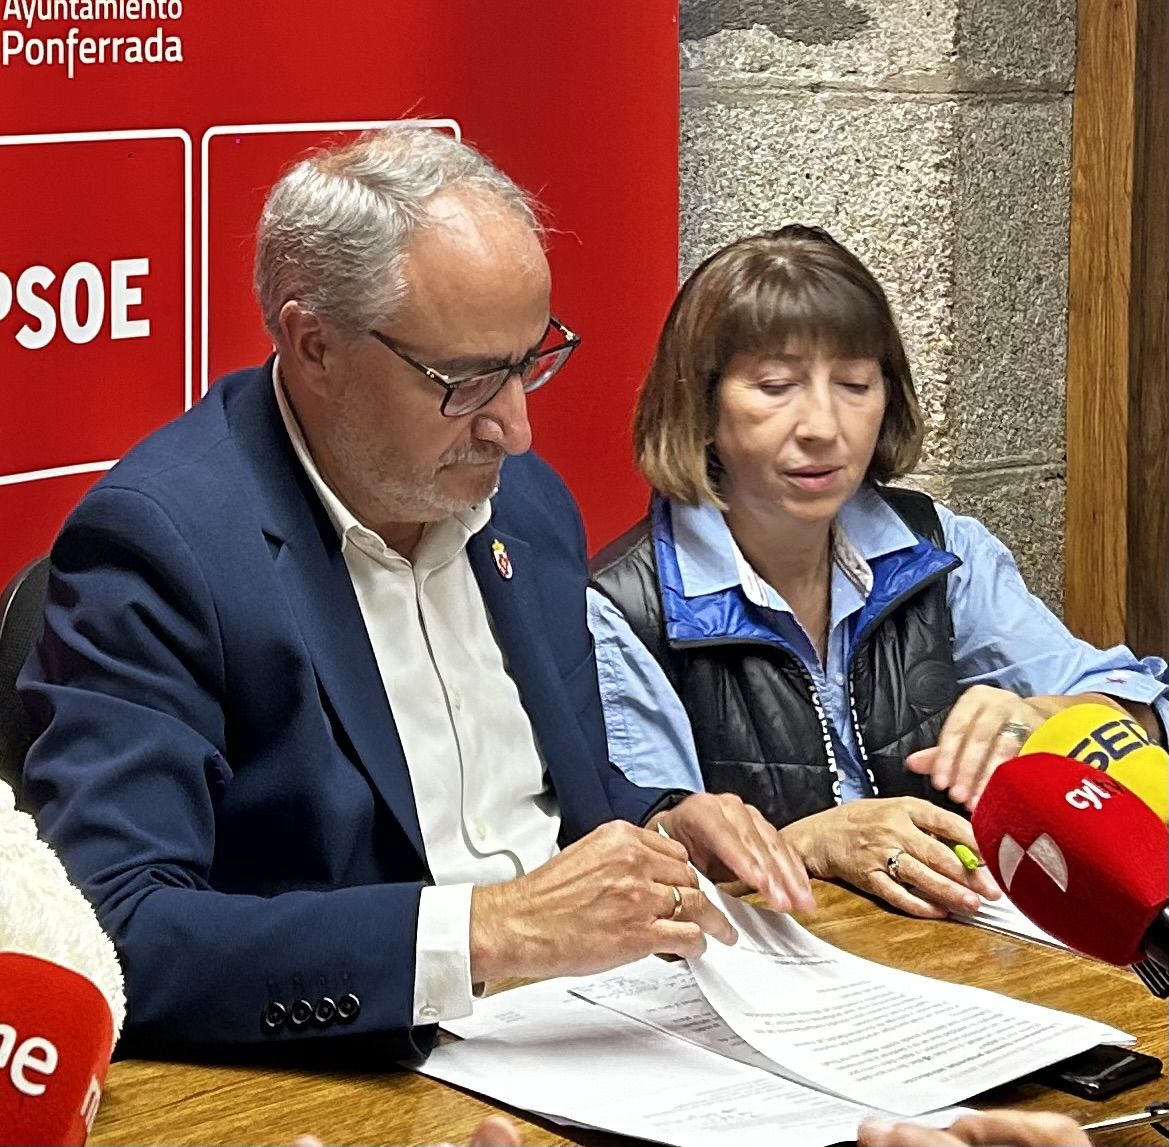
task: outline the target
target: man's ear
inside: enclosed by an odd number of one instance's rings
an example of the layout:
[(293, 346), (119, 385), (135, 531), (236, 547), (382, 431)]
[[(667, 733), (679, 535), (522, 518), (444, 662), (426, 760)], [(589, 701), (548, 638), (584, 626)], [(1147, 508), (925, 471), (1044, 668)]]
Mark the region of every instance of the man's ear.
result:
[(330, 372), (335, 368), (337, 355), (337, 334), (330, 326), (296, 300), (290, 300), (283, 305), (279, 316), (281, 361), (287, 362), (286, 371), (293, 373), (315, 394), (323, 394), (328, 388)]

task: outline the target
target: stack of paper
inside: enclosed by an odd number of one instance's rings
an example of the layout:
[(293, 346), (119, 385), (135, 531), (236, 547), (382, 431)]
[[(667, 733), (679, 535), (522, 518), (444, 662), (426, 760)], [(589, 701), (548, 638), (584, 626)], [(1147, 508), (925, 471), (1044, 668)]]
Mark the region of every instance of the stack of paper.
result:
[(704, 955), (685, 966), (651, 958), (599, 976), (550, 981), (478, 1001), (474, 1017), (443, 1025), (464, 1040), (436, 1048), (423, 1072), (506, 1103), (565, 1121), (672, 1144), (700, 1147), (761, 1142), (762, 1130), (781, 1133), (774, 1141), (817, 1147), (853, 1138), (864, 1115), (891, 1113), (945, 1126), (957, 1116), (950, 1105), (1102, 1042), (1131, 1042), (1131, 1037), (1109, 1026), (978, 989), (936, 981), (863, 960), (819, 940), (786, 916), (752, 907), (703, 882), (703, 889), (730, 917), (741, 935), (735, 946), (710, 942)]
[(1022, 913), (1004, 894), (998, 901), (982, 900), (978, 909), (972, 913), (951, 912), (952, 919), (1065, 950), (1069, 950), (1065, 944), (1037, 926)]
[[(715, 1054), (572, 994), (567, 986), (576, 982), (562, 979), (520, 988), (476, 1002), (475, 1016), (443, 1025), (464, 1039), (437, 1047), (421, 1070), (427, 1075), (551, 1119), (682, 1147), (755, 1147), (762, 1143), (782, 1143), (786, 1147), (821, 1147), (855, 1138), (857, 1126), (870, 1112), (864, 1107), (791, 1082), (767, 1070)], [(938, 1126), (949, 1125), (962, 1112), (948, 1111), (926, 1121)], [(651, 958), (625, 970), (635, 974), (665, 963)]]

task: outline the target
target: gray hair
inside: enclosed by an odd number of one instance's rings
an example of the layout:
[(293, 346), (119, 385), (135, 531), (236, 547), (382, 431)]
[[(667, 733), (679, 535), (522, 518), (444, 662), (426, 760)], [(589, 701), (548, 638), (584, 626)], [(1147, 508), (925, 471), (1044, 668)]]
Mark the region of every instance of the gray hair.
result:
[(442, 131), (417, 125), (402, 124), (367, 132), (341, 149), (321, 151), (293, 165), (271, 189), (258, 224), (254, 284), (266, 327), (273, 338), (279, 333), (279, 315), (285, 303), (293, 299), (354, 337), (387, 316), (405, 293), (404, 266), (408, 244), (415, 232), (433, 223), (426, 206), (433, 196), (447, 189), (464, 189), (512, 211), (542, 237), (535, 201), (479, 152)]

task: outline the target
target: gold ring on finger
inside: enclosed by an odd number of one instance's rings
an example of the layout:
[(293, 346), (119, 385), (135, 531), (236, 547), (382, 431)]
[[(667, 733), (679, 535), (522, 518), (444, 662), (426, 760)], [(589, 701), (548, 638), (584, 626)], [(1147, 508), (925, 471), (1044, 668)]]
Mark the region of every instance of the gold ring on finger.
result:
[(674, 902), (672, 911), (669, 917), (670, 920), (676, 920), (681, 914), (683, 906), (683, 899), (680, 891), (677, 886), (671, 885), (669, 887), (672, 894)]

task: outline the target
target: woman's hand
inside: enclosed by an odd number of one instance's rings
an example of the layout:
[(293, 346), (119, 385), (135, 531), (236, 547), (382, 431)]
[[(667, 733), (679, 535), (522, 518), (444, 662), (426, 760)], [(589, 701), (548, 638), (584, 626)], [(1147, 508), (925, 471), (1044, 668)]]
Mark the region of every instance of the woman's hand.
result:
[[(944, 918), (951, 911), (975, 911), (982, 895), (993, 900), (1000, 895), (984, 868), (968, 871), (945, 841), (965, 844), (977, 853), (977, 847), (970, 824), (962, 817), (913, 796), (856, 800), (787, 825), (782, 834), (803, 858), (813, 877), (840, 879), (881, 898), (910, 915), (926, 918)], [(886, 862), (898, 853), (898, 880), (890, 876)]]
[[(976, 685), (967, 690), (957, 701), (946, 718), (936, 746), (908, 755), (906, 767), (916, 773), (930, 775), (935, 789), (948, 789), (951, 799), (973, 810), (993, 771), (1003, 762), (1016, 756), (1028, 736), (1047, 718), (1066, 707), (1087, 703), (1107, 705), (1125, 716), (1134, 716), (1146, 726), (1160, 727), (1148, 707), (1132, 703), (1122, 704), (1112, 697), (1095, 693), (1072, 695), (1043, 695), (1023, 698), (1009, 691), (985, 685)], [(1160, 743), (1159, 731), (1154, 742)]]
[(1016, 755), (1029, 734), (1049, 715), (1032, 700), (1025, 699), (1005, 689), (976, 684), (961, 695), (946, 718), (936, 746), (908, 755), (905, 766), (912, 772), (929, 775), (935, 790), (948, 789), (951, 800), (973, 809), (993, 771), (1000, 764)]

